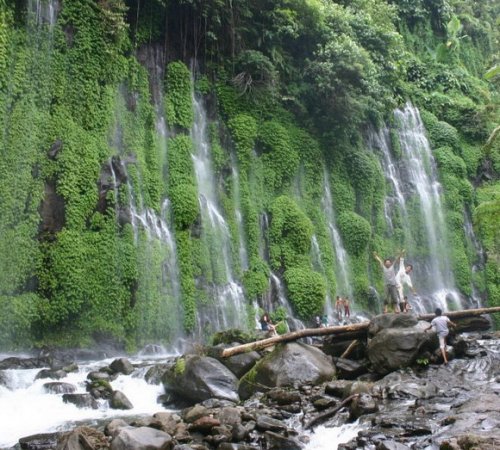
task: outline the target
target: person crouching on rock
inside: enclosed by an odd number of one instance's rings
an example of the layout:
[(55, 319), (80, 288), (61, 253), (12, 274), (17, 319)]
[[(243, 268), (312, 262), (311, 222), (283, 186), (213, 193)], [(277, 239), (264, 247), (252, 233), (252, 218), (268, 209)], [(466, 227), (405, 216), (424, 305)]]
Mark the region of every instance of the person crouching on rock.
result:
[(446, 350), (446, 338), (449, 333), (448, 325), (456, 328), (456, 324), (450, 320), (447, 316), (443, 316), (441, 308), (436, 308), (435, 313), (436, 317), (432, 320), (430, 325), (425, 331), (427, 332), (429, 329), (434, 328), (438, 335), (440, 348), (443, 358), (445, 366), (448, 362)]

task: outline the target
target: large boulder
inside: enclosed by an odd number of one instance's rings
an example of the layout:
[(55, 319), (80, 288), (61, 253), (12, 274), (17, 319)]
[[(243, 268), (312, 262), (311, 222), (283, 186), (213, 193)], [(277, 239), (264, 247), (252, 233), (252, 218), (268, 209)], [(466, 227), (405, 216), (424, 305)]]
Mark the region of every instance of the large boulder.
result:
[(98, 409), (98, 404), (90, 394), (69, 393), (67, 394), (63, 394), (62, 398), (64, 403), (69, 403), (73, 404), (79, 408), (85, 408)]
[(51, 383), (46, 383), (43, 385), (43, 389), (48, 393), (55, 394), (67, 394), (76, 392), (76, 386), (72, 384), (68, 383), (60, 382), (49, 382)]
[(330, 358), (318, 349), (309, 345), (295, 342), (277, 346), (275, 350), (259, 361), (254, 368), (247, 373), (240, 381), (239, 388), (239, 394), (244, 399), (249, 398), (261, 385), (266, 388), (292, 386), (299, 386), (305, 384), (309, 384), (316, 385), (326, 381), (330, 381), (335, 375), (335, 369)]
[(368, 344), (367, 351), (368, 357), (374, 371), (380, 374), (386, 374), (398, 369), (409, 366), (415, 362), (418, 356), (431, 341), (431, 334), (425, 333), (425, 329), (430, 325), (423, 321), (419, 322), (412, 316), (405, 314), (388, 314), (387, 317), (381, 316), (377, 316), (370, 325), (369, 332), (373, 337)]
[(234, 342), (230, 344), (220, 344), (214, 347), (209, 350), (209, 355), (214, 357), (217, 359), (239, 378), (241, 377), (251, 369), (261, 357), (256, 351), (246, 352), (234, 355), (223, 359), (221, 356), (222, 351), (227, 348), (238, 345), (238, 343)]
[(239, 402), (239, 397), (237, 391), (237, 385), (238, 381), (234, 374), (217, 360), (213, 358), (194, 355), (188, 355), (179, 359), (174, 366), (165, 373), (162, 379), (166, 392), (172, 394), (182, 400), (188, 400), (194, 403), (201, 402), (210, 398), (216, 398), (228, 400), (234, 402)]
[(110, 407), (113, 409), (120, 409), (124, 410), (133, 409), (133, 405), (130, 401), (126, 396), (125, 394), (118, 390), (114, 391), (109, 401)]
[(113, 373), (121, 373), (127, 375), (131, 374), (134, 370), (134, 366), (131, 363), (127, 358), (118, 358), (113, 361), (109, 366)]

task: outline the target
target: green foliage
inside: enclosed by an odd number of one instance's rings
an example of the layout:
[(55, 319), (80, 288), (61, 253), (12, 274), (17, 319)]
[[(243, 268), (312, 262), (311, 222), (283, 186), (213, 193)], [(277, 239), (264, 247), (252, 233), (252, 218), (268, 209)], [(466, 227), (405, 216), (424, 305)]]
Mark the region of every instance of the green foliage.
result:
[(166, 74), (166, 86), (167, 94), (165, 100), (166, 119), (171, 126), (179, 126), (185, 129), (189, 129), (193, 123), (194, 115), (191, 100), (191, 78), (189, 70), (183, 63), (179, 61), (168, 63)]
[(172, 204), (172, 208), (176, 229), (182, 230), (190, 227), (196, 220), (199, 214), (199, 205), (197, 191), (193, 185), (185, 183), (181, 183), (169, 189), (169, 194)]
[(365, 252), (370, 240), (371, 232), (371, 228), (368, 221), (354, 212), (347, 212), (347, 211), (340, 214), (338, 218), (338, 223), (339, 229), (342, 235), (343, 241), (348, 252), (353, 255), (358, 256)]
[(270, 261), (272, 269), (287, 268), (305, 264), (309, 257), (310, 245), (313, 232), (313, 226), (310, 220), (291, 198), (286, 196), (279, 196), (273, 203), (271, 209), (271, 225), (269, 233), (270, 247)]
[(239, 114), (232, 118), (228, 122), (228, 126), (231, 132), (231, 135), (234, 141), (239, 164), (246, 168), (249, 165), (254, 148), (255, 140), (257, 136), (257, 123), (253, 117), (245, 114)]
[(283, 125), (275, 121), (263, 122), (259, 129), (259, 148), (263, 153), (262, 158), (264, 165), (266, 184), (278, 190), (288, 181), (294, 176), (299, 165), (299, 156), (297, 150), (289, 140), (290, 134)]
[(287, 287), (288, 297), (292, 303), (297, 314), (302, 320), (309, 320), (316, 315), (322, 313), (326, 294), (326, 284), (324, 278), (318, 273), (304, 267), (294, 267), (286, 270), (284, 277)]
[(38, 310), (39, 298), (34, 294), (26, 294), (15, 296), (0, 296), (0, 309), (2, 313), (0, 316), (0, 344), (2, 348), (19, 349), (23, 349), (32, 341), (32, 332), (31, 325), (38, 317)]
[(253, 261), (249, 270), (245, 271), (243, 275), (243, 284), (245, 291), (246, 296), (249, 298), (255, 298), (260, 295), (264, 293), (268, 288), (269, 282), (269, 268), (265, 262), (259, 259)]

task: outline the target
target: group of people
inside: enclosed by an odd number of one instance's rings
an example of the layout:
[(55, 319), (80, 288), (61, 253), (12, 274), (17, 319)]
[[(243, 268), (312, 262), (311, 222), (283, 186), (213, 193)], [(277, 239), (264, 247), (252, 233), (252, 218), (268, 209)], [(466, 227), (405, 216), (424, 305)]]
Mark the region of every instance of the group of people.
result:
[(350, 318), (350, 302), (348, 296), (344, 297), (336, 296), (335, 308), (335, 312), (338, 320), (341, 321), (342, 319), (343, 314), (345, 318)]
[[(385, 290), (384, 295), (384, 314), (390, 310), (396, 312), (407, 312), (413, 308), (408, 301), (408, 297), (404, 295), (404, 285), (408, 286), (416, 296), (416, 290), (414, 289), (410, 275), (414, 267), (410, 264), (405, 265), (404, 260), (405, 250), (402, 250), (399, 255), (394, 261), (389, 258), (382, 260), (375, 251), (373, 255), (379, 263), (383, 271), (384, 283)], [(395, 263), (399, 263), (398, 273), (395, 270)]]

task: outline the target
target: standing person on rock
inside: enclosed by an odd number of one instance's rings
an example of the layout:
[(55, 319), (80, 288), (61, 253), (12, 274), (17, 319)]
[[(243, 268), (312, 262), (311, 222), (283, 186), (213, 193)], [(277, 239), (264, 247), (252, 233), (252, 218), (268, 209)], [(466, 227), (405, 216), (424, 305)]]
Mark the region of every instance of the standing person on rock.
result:
[(425, 331), (427, 332), (429, 329), (434, 328), (438, 335), (440, 348), (443, 358), (445, 366), (448, 362), (446, 350), (446, 337), (449, 333), (448, 325), (456, 328), (456, 324), (450, 320), (447, 316), (443, 316), (441, 308), (436, 308), (435, 313), (436, 317), (432, 320), (430, 325)]
[(344, 314), (345, 318), (350, 318), (350, 302), (348, 297), (346, 296), (344, 299), (343, 303), (344, 307)]
[(400, 300), (398, 288), (398, 284), (396, 278), (396, 273), (394, 267), (397, 261), (399, 263), (402, 253), (397, 258), (394, 262), (388, 258), (383, 261), (376, 252), (373, 252), (373, 256), (379, 263), (383, 272), (385, 290), (384, 303), (384, 313), (388, 313), (388, 309), (394, 310), (397, 314), (399, 311), (399, 306)]
[(342, 317), (343, 307), (343, 301), (341, 297), (340, 296), (336, 296), (336, 299), (335, 308), (338, 321), (341, 321)]
[[(410, 275), (413, 270), (413, 266), (410, 264), (405, 265), (404, 258), (405, 250), (402, 250), (400, 256), (399, 269), (396, 275), (396, 279), (400, 301), (403, 302), (404, 297), (404, 285), (408, 286), (411, 290), (414, 295), (416, 295), (416, 291), (413, 286), (412, 281)], [(411, 307), (407, 309), (412, 309)]]

